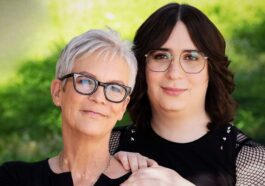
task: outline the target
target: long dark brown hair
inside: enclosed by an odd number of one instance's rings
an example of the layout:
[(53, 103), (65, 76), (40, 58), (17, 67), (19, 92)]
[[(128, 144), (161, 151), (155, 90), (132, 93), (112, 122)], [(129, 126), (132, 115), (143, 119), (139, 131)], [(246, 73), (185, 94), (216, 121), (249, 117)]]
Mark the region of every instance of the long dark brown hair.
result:
[(170, 3), (158, 9), (143, 23), (137, 31), (134, 40), (134, 52), (138, 61), (138, 72), (134, 91), (131, 96), (131, 100), (128, 106), (129, 113), (133, 121), (139, 129), (145, 129), (150, 126), (150, 122), (152, 115), (150, 103), (147, 94), (147, 89), (145, 69), (146, 67), (145, 55), (149, 50), (160, 48), (168, 39), (177, 21), (182, 21), (186, 26), (192, 41), (198, 49), (208, 56), (208, 68), (209, 82), (206, 97), (205, 109), (211, 121), (208, 125), (209, 130), (225, 124), (233, 120), (236, 104), (231, 95), (235, 86), (233, 79), (233, 75), (228, 68), (230, 62), (225, 54), (226, 43), (222, 35), (213, 23), (209, 20), (207, 16), (195, 7), (186, 4)]

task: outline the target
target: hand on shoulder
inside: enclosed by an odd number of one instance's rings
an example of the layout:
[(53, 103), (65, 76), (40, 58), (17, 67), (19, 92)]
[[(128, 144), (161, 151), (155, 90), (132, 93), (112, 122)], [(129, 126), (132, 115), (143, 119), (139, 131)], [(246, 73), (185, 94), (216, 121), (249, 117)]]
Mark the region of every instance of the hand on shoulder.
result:
[(146, 186), (154, 185), (165, 186), (194, 186), (194, 184), (193, 184), (179, 175), (178, 173), (171, 169), (160, 166), (153, 166), (155, 167), (151, 167), (140, 169), (132, 174), (129, 178), (128, 180), (121, 184), (121, 186), (139, 186), (137, 185)]
[(128, 173), (129, 171), (130, 170), (126, 170), (123, 166), (118, 160), (113, 157), (112, 157), (110, 161), (110, 164), (107, 170), (106, 170), (104, 174), (109, 177), (109, 178), (114, 179), (118, 178)]
[(118, 160), (126, 170), (131, 170), (131, 172), (134, 172), (138, 170), (138, 169), (150, 167), (154, 166), (158, 166), (158, 164), (153, 160), (147, 157), (142, 155), (139, 153), (132, 152), (118, 151), (114, 156), (116, 160)]

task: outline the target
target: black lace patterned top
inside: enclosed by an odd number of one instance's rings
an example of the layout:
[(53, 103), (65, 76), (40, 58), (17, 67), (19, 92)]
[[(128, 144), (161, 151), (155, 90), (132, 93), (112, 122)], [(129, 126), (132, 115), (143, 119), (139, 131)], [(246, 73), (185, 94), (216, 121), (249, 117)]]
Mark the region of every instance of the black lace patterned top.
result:
[[(38, 162), (34, 163), (16, 162), (9, 162), (4, 164), (0, 166), (0, 186), (73, 186), (73, 182), (72, 180), (71, 173), (69, 172), (58, 174), (54, 173), (49, 167), (48, 160)], [(112, 179), (103, 174), (102, 174), (94, 185), (95, 186), (117, 186), (124, 182), (130, 175), (130, 172), (121, 177), (116, 179)]]
[(233, 185), (244, 186), (254, 186), (265, 185), (265, 148), (263, 145), (256, 143), (241, 132), (236, 127), (229, 125), (223, 127), (209, 132), (198, 140), (188, 143), (176, 143), (168, 141), (159, 136), (150, 128), (149, 132), (140, 133), (133, 125), (128, 127), (118, 128), (113, 131), (110, 144), (112, 153), (120, 150), (138, 152), (157, 161), (161, 165), (173, 169), (185, 178), (189, 180), (198, 186), (213, 186), (227, 186)]

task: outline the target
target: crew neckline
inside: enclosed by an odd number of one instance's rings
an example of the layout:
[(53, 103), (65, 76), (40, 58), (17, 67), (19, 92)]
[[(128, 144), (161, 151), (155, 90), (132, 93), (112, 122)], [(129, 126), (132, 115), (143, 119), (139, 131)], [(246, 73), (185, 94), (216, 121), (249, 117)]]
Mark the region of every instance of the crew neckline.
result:
[(152, 136), (151, 137), (150, 139), (154, 140), (158, 143), (163, 145), (176, 146), (183, 146), (183, 147), (196, 145), (201, 144), (207, 142), (209, 142), (209, 138), (213, 138), (214, 136), (218, 135), (220, 130), (222, 130), (223, 127), (220, 127), (216, 129), (208, 131), (208, 132), (197, 139), (194, 140), (189, 142), (185, 142), (183, 143), (171, 141), (164, 138), (155, 132), (153, 128), (151, 126), (148, 134)]
[[(69, 183), (70, 183), (74, 184), (73, 183), (72, 175), (70, 171), (67, 172), (57, 173), (52, 170), (49, 164), (49, 158), (44, 161), (46, 161), (46, 165), (49, 171), (53, 177), (55, 177), (60, 180), (62, 179), (66, 179), (67, 180), (63, 180)], [(95, 184), (103, 183), (106, 182), (111, 181), (113, 182), (118, 181), (122, 179), (127, 178), (131, 173), (132, 172), (128, 172), (124, 174), (119, 177), (115, 178), (111, 178), (105, 174), (103, 173), (101, 173), (97, 180)]]

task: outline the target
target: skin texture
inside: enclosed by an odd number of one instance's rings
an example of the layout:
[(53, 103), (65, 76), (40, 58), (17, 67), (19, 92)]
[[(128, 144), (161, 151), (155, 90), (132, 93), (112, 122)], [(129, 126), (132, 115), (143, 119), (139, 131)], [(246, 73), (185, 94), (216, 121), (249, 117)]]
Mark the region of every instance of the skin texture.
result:
[[(76, 130), (87, 135), (94, 135), (105, 134), (111, 130), (114, 126), (117, 120), (121, 120), (126, 109), (126, 107), (129, 101), (129, 97), (127, 97), (125, 101), (119, 104), (109, 102), (105, 98), (103, 90), (103, 87), (99, 86), (95, 93), (89, 96), (85, 95), (81, 95), (77, 93), (74, 89), (73, 85), (72, 78), (68, 78), (64, 88), (60, 87), (60, 82), (58, 82), (58, 96), (59, 94), (57, 105), (61, 107), (62, 113), (63, 125), (69, 127), (73, 130)], [(83, 73), (91, 76), (102, 82), (115, 82), (128, 85), (128, 79), (129, 69), (127, 65), (123, 60), (123, 59), (117, 56), (112, 60), (116, 62), (109, 62), (109, 61), (100, 59), (97, 55), (97, 53), (85, 56), (80, 58), (76, 61), (72, 71), (73, 72)]]
[(148, 88), (147, 92), (154, 112), (163, 112), (163, 114), (167, 112), (176, 112), (189, 113), (193, 110), (204, 110), (205, 96), (208, 84), (208, 78), (207, 65), (202, 72), (195, 74), (188, 74), (183, 71), (180, 66), (179, 61), (179, 56), (182, 51), (188, 49), (192, 49), (197, 50), (197, 49), (191, 40), (185, 25), (181, 22), (178, 22), (174, 28), (170, 36), (166, 42), (160, 47), (168, 49), (174, 54), (174, 60), (169, 67), (168, 71), (162, 72), (156, 72), (150, 71), (147, 67), (146, 73)]

